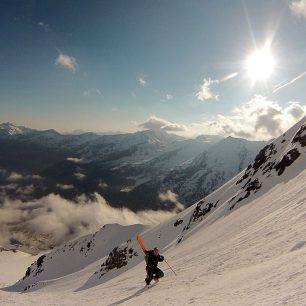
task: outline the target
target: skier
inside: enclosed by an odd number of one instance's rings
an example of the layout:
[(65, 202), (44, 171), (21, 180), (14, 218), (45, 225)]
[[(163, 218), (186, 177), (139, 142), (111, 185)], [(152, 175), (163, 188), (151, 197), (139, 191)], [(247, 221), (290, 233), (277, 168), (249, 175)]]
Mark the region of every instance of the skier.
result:
[(146, 266), (147, 275), (145, 281), (148, 286), (152, 280), (153, 278), (158, 283), (158, 279), (163, 277), (164, 275), (163, 271), (161, 270), (157, 267), (158, 263), (164, 261), (164, 256), (159, 255), (159, 250), (156, 246), (153, 250), (148, 250), (150, 251), (145, 250), (145, 254)]

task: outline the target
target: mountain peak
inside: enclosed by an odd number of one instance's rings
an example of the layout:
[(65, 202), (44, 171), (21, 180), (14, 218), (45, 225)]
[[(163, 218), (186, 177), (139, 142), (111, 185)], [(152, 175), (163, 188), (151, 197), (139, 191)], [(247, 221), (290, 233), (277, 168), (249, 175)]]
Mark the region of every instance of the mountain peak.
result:
[(4, 131), (6, 134), (11, 136), (25, 134), (23, 133), (27, 132), (32, 130), (23, 126), (17, 126), (9, 122), (5, 122), (5, 123), (0, 124), (0, 130)]
[(160, 143), (169, 142), (180, 141), (185, 139), (186, 138), (177, 135), (168, 133), (164, 130), (160, 129), (151, 129), (139, 132), (135, 133), (137, 134), (140, 134), (148, 138), (150, 142), (157, 142), (155, 143), (162, 142)]

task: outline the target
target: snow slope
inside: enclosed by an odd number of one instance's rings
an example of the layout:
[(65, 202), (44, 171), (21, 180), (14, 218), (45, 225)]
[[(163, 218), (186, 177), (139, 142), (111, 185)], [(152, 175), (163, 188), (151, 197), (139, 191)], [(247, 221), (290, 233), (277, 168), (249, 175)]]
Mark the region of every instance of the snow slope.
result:
[[(63, 247), (53, 251), (38, 260), (28, 269), (25, 278), (0, 293), (0, 304), (32, 305), (41, 299), (43, 305), (97, 305), (147, 305), (185, 305), (189, 304), (206, 305), (305, 305), (306, 297), (306, 159), (306, 117), (297, 124), (262, 150), (250, 166), (215, 192), (168, 221), (153, 228), (119, 227), (117, 233), (123, 238), (115, 242), (108, 234), (103, 236), (104, 228), (92, 236), (98, 236), (99, 249), (94, 245), (90, 246), (90, 251), (100, 256), (82, 266), (76, 255), (86, 244), (88, 237), (81, 238), (73, 243), (79, 249), (71, 252)], [(156, 286), (148, 290), (143, 289), (145, 273), (143, 259), (140, 249), (133, 237), (136, 231), (141, 231), (148, 248), (158, 245), (168, 261), (176, 271), (176, 277), (164, 262), (160, 266), (165, 272), (165, 278)], [(20, 291), (29, 293), (19, 296)], [(103, 242), (102, 237), (111, 239)], [(109, 247), (105, 252), (103, 246)]]
[(253, 142), (242, 139), (232, 137), (228, 137), (213, 145), (194, 159), (183, 171), (178, 168), (168, 173), (163, 182), (163, 186), (166, 190), (168, 188), (178, 194), (179, 194), (181, 199), (188, 203), (193, 203), (198, 200), (207, 195), (220, 186), (250, 164), (258, 152), (266, 143), (262, 141), (253, 141)]
[(24, 275), (24, 271), (33, 261), (37, 260), (37, 256), (34, 256), (23, 252), (7, 250), (0, 247), (0, 287), (3, 287), (11, 283), (16, 281), (16, 279), (20, 278)]

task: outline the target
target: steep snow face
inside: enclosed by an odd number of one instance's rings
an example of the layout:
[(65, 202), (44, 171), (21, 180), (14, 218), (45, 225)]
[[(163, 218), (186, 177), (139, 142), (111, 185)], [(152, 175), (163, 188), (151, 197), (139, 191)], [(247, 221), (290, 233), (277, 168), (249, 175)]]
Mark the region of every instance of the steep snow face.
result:
[(201, 222), (208, 215), (216, 209), (220, 212), (215, 216), (222, 216), (226, 215), (232, 210), (248, 203), (255, 198), (264, 194), (276, 185), (288, 181), (296, 176), (305, 169), (306, 161), (306, 121), (304, 117), (302, 120), (259, 152), (252, 164), (249, 165), (246, 170), (242, 172), (216, 191), (197, 203), (188, 223), (179, 239), (181, 241), (185, 235), (184, 232), (187, 232)]
[[(175, 285), (165, 279), (165, 283), (173, 294), (172, 302), (177, 301), (175, 293), (178, 287), (182, 289), (191, 282), (198, 286), (195, 290), (190, 286), (187, 295), (190, 299), (193, 293), (198, 298), (204, 299), (203, 290), (218, 292), (223, 288), (226, 293), (220, 304), (227, 304), (233, 286), (227, 284), (232, 278), (237, 282), (236, 286), (245, 292), (263, 291), (260, 281), (267, 281), (275, 275), (281, 283), (282, 289), (286, 288), (283, 277), (294, 286), (300, 283), (306, 273), (305, 252), (306, 243), (302, 233), (306, 230), (305, 218), (306, 158), (306, 123), (305, 118), (262, 150), (249, 167), (213, 193), (166, 222), (154, 227), (145, 229), (140, 226), (122, 227), (117, 225), (109, 226), (109, 230), (115, 229), (115, 234), (110, 235), (107, 227), (94, 235), (81, 238), (65, 246), (40, 257), (27, 271), (25, 277), (7, 290), (20, 291), (42, 290), (43, 287), (60, 288), (65, 283), (69, 288), (82, 293), (108, 281), (112, 282), (110, 286), (103, 286), (98, 290), (112, 290), (113, 294), (121, 294), (122, 288), (128, 286), (131, 280), (138, 277), (142, 270), (138, 265), (143, 259), (142, 252), (134, 238), (135, 232), (142, 232), (143, 239), (150, 249), (157, 244), (180, 271)], [(275, 302), (279, 295), (279, 290), (271, 287), (266, 296), (272, 293)], [(305, 295), (306, 283), (294, 290), (301, 296)], [(293, 275), (297, 265), (301, 265), (301, 274)], [(218, 288), (205, 287), (208, 281), (213, 283)], [(282, 264), (290, 265), (289, 270), (282, 269)], [(183, 303), (188, 304), (185, 296), (181, 296)], [(71, 286), (66, 283), (77, 277)], [(160, 292), (164, 297), (167, 293), (162, 288)], [(130, 299), (140, 302), (136, 295)], [(246, 284), (246, 278), (253, 286)], [(245, 299), (249, 301), (247, 296), (244, 292)], [(227, 277), (221, 277), (224, 272)], [(211, 300), (217, 304), (218, 300)], [(119, 280), (123, 285), (118, 284)]]

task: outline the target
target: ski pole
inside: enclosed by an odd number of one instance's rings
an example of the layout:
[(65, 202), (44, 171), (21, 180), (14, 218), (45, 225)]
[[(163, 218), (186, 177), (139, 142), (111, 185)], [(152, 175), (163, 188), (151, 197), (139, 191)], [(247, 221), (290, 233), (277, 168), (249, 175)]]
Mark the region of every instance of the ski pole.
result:
[(165, 258), (164, 260), (172, 271), (175, 275), (176, 276), (177, 275), (174, 270), (173, 270), (169, 264), (166, 260)]

